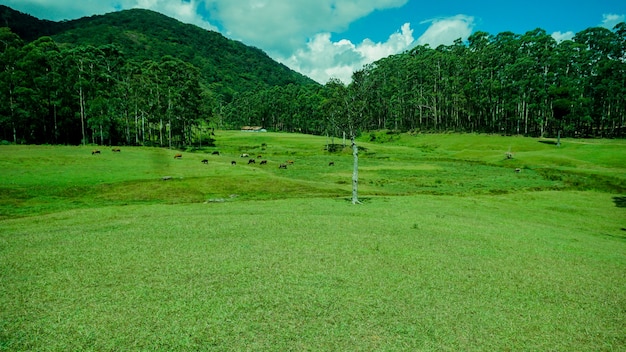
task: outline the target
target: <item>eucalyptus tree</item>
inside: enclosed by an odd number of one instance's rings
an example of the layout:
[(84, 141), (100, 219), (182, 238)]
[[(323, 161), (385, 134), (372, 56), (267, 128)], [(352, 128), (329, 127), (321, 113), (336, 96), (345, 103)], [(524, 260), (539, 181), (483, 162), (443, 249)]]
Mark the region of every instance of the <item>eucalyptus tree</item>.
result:
[(28, 128), (28, 142), (37, 142), (56, 143), (58, 135), (57, 112), (60, 103), (58, 99), (60, 87), (59, 67), (60, 63), (60, 51), (55, 42), (49, 37), (42, 37), (22, 47), (18, 67), (22, 74), (18, 84), (20, 94), (17, 96), (18, 103), (24, 113), (23, 127)]
[(492, 38), (487, 32), (477, 31), (468, 37), (469, 48), (468, 69), (467, 75), (469, 83), (465, 85), (465, 94), (468, 98), (469, 108), (473, 115), (477, 117), (477, 125), (480, 131), (489, 132), (497, 129), (497, 105), (495, 87), (497, 69), (492, 56)]
[(165, 74), (163, 84), (163, 89), (167, 98), (167, 103), (165, 107), (166, 114), (170, 128), (170, 147), (172, 144), (172, 139), (175, 139), (183, 145), (188, 145), (192, 144), (192, 129), (198, 124), (198, 120), (203, 118), (201, 109), (203, 92), (199, 79), (199, 70), (191, 64), (175, 58), (165, 57), (159, 66), (160, 70)]
[(67, 80), (70, 87), (78, 104), (78, 115), (80, 119), (81, 133), (81, 143), (86, 144), (90, 139), (87, 133), (88, 121), (90, 117), (90, 113), (93, 108), (91, 104), (98, 93), (97, 90), (98, 72), (97, 59), (101, 54), (98, 49), (92, 46), (79, 46), (65, 52), (64, 63), (68, 72)]
[(115, 121), (118, 115), (118, 90), (115, 89), (121, 78), (120, 75), (121, 68), (124, 64), (124, 58), (120, 50), (115, 45), (106, 45), (95, 48), (93, 52), (93, 60), (90, 64), (90, 71), (92, 87), (92, 96), (87, 109), (89, 115), (88, 124), (92, 131), (92, 140), (95, 141), (99, 139), (99, 144), (105, 144), (105, 137), (111, 144), (114, 125)]
[(17, 67), (17, 63), (20, 57), (20, 50), (23, 46), (23, 41), (7, 27), (0, 27), (0, 128), (3, 138), (12, 137), (13, 143), (17, 143), (18, 126), (20, 125), (19, 117), (19, 113), (17, 112), (15, 90), (21, 75)]
[[(569, 40), (565, 40), (557, 45), (553, 54), (552, 61), (552, 66), (555, 75), (553, 85), (549, 88), (550, 96), (553, 107), (553, 115), (560, 128), (565, 132), (575, 135), (591, 135), (591, 100), (586, 94), (586, 86), (588, 83), (588, 78), (586, 77), (587, 63), (585, 56), (585, 45)], [(563, 93), (568, 92), (564, 97), (561, 93), (561, 98), (566, 97), (571, 104), (569, 113), (559, 115), (563, 118), (559, 118), (554, 115), (554, 100), (559, 99), (558, 88)], [(540, 135), (543, 136), (548, 127), (548, 119), (540, 122)]]
[(137, 131), (133, 118), (133, 113), (137, 100), (137, 87), (136, 78), (141, 72), (141, 66), (135, 61), (131, 59), (124, 61), (122, 66), (118, 68), (118, 78), (117, 83), (114, 88), (115, 92), (114, 94), (116, 98), (115, 105), (115, 109), (117, 113), (118, 121), (116, 126), (121, 130), (117, 131), (121, 141), (125, 141), (125, 143), (130, 145), (134, 144), (138, 144), (138, 136), (136, 133), (133, 141), (132, 133)]
[[(140, 79), (142, 83), (139, 87), (139, 95), (138, 108), (136, 114), (138, 114), (137, 120), (141, 122), (142, 145), (157, 143), (160, 147), (164, 145), (163, 132), (165, 127), (163, 119), (167, 119), (169, 128), (168, 140), (170, 149), (172, 146), (171, 134), (172, 128), (172, 118), (174, 102), (174, 96), (178, 93), (171, 91), (175, 88), (166, 82), (174, 78), (176, 63), (170, 65), (171, 57), (165, 57), (161, 63), (150, 60), (143, 61), (141, 68), (141, 75)], [(153, 132), (157, 129), (157, 133)]]
[(340, 123), (342, 116), (348, 115), (345, 101), (347, 93), (346, 92), (347, 88), (339, 79), (331, 78), (325, 85), (322, 94), (322, 99), (320, 107), (324, 118), (324, 132), (326, 135), (331, 137), (331, 143), (330, 145), (334, 147), (334, 139), (340, 132)]
[(621, 119), (623, 122), (624, 108), (624, 84), (624, 65), (623, 40), (624, 24), (615, 27), (616, 32), (600, 27), (589, 28), (576, 34), (573, 40), (585, 46), (585, 60), (588, 66), (584, 76), (588, 81), (585, 94), (592, 99), (593, 103), (591, 110), (594, 128), (599, 135), (613, 134)]
[(526, 79), (521, 80), (522, 106), (519, 110), (518, 121), (523, 120), (526, 126), (528, 123), (528, 118), (529, 114), (537, 117), (537, 120), (547, 120), (552, 113), (549, 102), (548, 95), (549, 87), (553, 85), (554, 77), (551, 66), (556, 44), (556, 40), (542, 29), (534, 29), (536, 30), (526, 32), (521, 38), (521, 56), (528, 64), (524, 66), (524, 76)]

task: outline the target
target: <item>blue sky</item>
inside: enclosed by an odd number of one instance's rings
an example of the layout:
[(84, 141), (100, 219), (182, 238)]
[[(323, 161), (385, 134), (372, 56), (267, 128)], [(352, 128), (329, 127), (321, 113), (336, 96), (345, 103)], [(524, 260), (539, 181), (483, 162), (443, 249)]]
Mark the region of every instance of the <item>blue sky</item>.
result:
[(106, 13), (122, 9), (141, 8), (150, 9), (206, 29), (218, 31), (225, 36), (262, 49), (276, 60), (322, 83), (337, 77), (348, 84), (352, 72), (380, 58), (409, 49), (419, 44), (428, 44), (434, 47), (441, 44), (450, 44), (457, 38), (465, 39), (475, 31), (484, 31), (494, 35), (506, 31), (522, 34), (536, 28), (542, 28), (558, 40), (568, 39), (581, 30), (596, 26), (611, 28), (617, 23), (626, 21), (626, 0), (593, 0), (589, 1), (543, 0), (507, 1), (497, 0), (295, 0), (0, 0), (0, 4), (8, 6), (39, 18), (58, 21)]

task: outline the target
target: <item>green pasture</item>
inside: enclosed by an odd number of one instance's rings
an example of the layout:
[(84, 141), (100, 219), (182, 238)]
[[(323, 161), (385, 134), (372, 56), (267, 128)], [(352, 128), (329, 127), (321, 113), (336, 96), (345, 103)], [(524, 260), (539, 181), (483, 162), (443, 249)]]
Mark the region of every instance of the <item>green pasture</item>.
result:
[[(107, 205), (200, 203), (213, 199), (236, 200), (297, 198), (302, 197), (350, 197), (353, 159), (349, 146), (342, 151), (331, 153), (325, 151), (325, 145), (331, 141), (325, 137), (278, 133), (250, 133), (218, 131), (216, 146), (188, 152), (182, 150), (183, 158), (178, 160), (172, 157), (182, 151), (157, 148), (123, 147), (121, 153), (113, 153), (110, 148), (101, 148), (102, 155), (91, 155), (92, 147), (60, 146), (0, 146), (0, 218), (41, 214), (76, 208), (90, 208)], [(497, 194), (544, 190), (595, 190), (621, 194), (626, 192), (626, 142), (619, 140), (565, 140), (559, 149), (551, 141), (528, 138), (479, 135), (433, 135), (402, 135), (387, 143), (370, 143), (367, 134), (358, 142), (361, 149), (359, 161), (359, 189), (362, 197), (426, 194), (450, 195)], [(277, 166), (292, 159), (295, 163), (283, 171)], [(258, 163), (247, 165), (249, 158), (240, 158), (243, 153), (249, 154)], [(510, 151), (514, 157), (508, 160), (504, 154)], [(267, 160), (267, 165), (259, 165), (260, 160)], [(341, 139), (335, 139), (333, 143), (342, 144)], [(163, 177), (171, 177), (170, 181), (162, 181)], [(334, 167), (327, 165), (331, 160), (335, 163)], [(200, 163), (207, 158), (208, 164)]]
[[(551, 140), (479, 135), (395, 135), (386, 140), (365, 135), (359, 139), (359, 192), (363, 205), (351, 205), (352, 151), (325, 152), (326, 138), (295, 134), (218, 132), (215, 147), (187, 151), (123, 146), (118, 154), (105, 147), (46, 146), (0, 146), (0, 351), (116, 351), (120, 350), (225, 351), (518, 351), (622, 351), (626, 346), (626, 142), (618, 140), (564, 140), (558, 149)], [(285, 170), (277, 167), (288, 160), (295, 161)], [(248, 166), (245, 152), (258, 161)], [(94, 147), (101, 149), (101, 155), (90, 155)]]

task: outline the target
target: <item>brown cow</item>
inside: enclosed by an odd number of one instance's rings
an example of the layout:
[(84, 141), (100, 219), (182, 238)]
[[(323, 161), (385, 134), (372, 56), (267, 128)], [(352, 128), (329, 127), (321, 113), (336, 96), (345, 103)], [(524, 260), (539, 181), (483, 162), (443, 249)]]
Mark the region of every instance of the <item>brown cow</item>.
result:
[(207, 159), (203, 159), (201, 162), (204, 164), (208, 164), (208, 160)]
[(287, 165), (285, 164), (280, 164), (279, 167), (279, 169), (287, 169)]
[(182, 154), (179, 153), (174, 156), (175, 159), (179, 159), (182, 158)]
[(121, 152), (121, 149), (119, 148), (114, 148), (113, 147), (112, 152)]
[(97, 154), (101, 154), (100, 150), (92, 150), (92, 155)]
[(288, 160), (287, 159), (286, 164), (290, 165), (294, 164), (294, 161), (292, 160)]

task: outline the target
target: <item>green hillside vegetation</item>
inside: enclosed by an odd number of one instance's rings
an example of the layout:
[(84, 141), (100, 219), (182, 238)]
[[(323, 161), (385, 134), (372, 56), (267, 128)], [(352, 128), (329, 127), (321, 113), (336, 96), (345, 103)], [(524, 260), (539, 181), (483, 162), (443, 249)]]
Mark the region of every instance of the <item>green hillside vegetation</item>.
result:
[(104, 45), (115, 44), (129, 57), (140, 61), (149, 60), (158, 61), (161, 57), (170, 56), (192, 64), (199, 69), (204, 83), (211, 89), (221, 94), (227, 94), (290, 84), (317, 84), (311, 79), (293, 71), (283, 65), (276, 62), (259, 49), (247, 46), (240, 42), (228, 39), (216, 32), (205, 30), (195, 26), (184, 24), (176, 20), (149, 10), (135, 9), (75, 20), (69, 23), (69, 28), (52, 36), (59, 45), (73, 47), (87, 45), (99, 47)]
[[(0, 318), (0, 350), (312, 350), (624, 350), (626, 260), (626, 146), (622, 140), (564, 139), (558, 149), (552, 139), (463, 134), (367, 134), (360, 138), (360, 206), (349, 203), (352, 156), (348, 147), (329, 154), (325, 137), (298, 134), (216, 131), (216, 145), (189, 152), (148, 147), (121, 147), (119, 153), (104, 148), (92, 156), (93, 146), (0, 146)], [(288, 160), (294, 160), (285, 170), (277, 167)]]
[(220, 94), (231, 94), (253, 89), (263, 89), (277, 85), (298, 84), (316, 84), (311, 79), (289, 69), (285, 66), (274, 61), (261, 50), (227, 38), (218, 33), (187, 24), (153, 11), (141, 9), (135, 9), (59, 22), (54, 22), (36, 19), (31, 16), (14, 11), (7, 7), (0, 6), (0, 15), (4, 19), (3, 23), (29, 43), (43, 36), (51, 36), (61, 49), (85, 46), (100, 47), (113, 44), (128, 58), (140, 62), (147, 60), (160, 61), (162, 57), (170, 56), (192, 64), (200, 70), (203, 83)]

